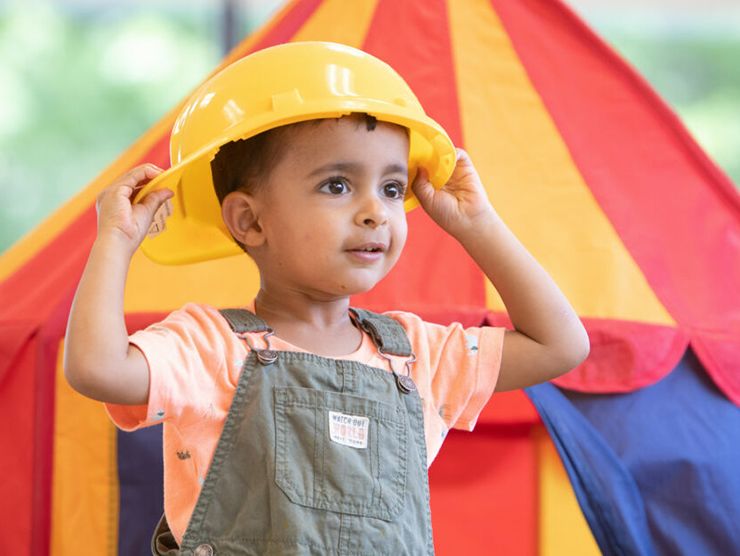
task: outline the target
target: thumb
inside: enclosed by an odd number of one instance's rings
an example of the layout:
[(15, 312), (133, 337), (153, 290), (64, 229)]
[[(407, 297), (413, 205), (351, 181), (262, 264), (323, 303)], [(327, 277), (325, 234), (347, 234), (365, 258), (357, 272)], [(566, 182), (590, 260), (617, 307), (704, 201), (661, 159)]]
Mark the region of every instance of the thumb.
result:
[(135, 210), (139, 206), (139, 210), (148, 225), (153, 219), (155, 214), (159, 207), (169, 199), (173, 197), (174, 193), (168, 189), (164, 189), (154, 191), (148, 194), (133, 206)]

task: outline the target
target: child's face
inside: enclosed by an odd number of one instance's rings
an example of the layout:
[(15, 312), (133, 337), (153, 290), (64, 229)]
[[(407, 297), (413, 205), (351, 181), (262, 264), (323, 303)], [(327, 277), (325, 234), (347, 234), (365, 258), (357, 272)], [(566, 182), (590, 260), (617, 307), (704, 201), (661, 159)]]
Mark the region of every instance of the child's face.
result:
[(264, 286), (279, 285), (322, 299), (333, 299), (369, 290), (388, 273), (400, 256), (408, 232), (403, 201), (408, 179), (407, 165), (409, 146), (407, 131), (401, 127), (379, 121), (375, 130), (368, 131), (363, 118), (346, 117), (297, 126), (283, 136), (289, 144), (281, 146), (283, 154), (271, 171), (267, 180), (254, 196), (255, 210), (263, 242), (249, 251), (258, 264)]

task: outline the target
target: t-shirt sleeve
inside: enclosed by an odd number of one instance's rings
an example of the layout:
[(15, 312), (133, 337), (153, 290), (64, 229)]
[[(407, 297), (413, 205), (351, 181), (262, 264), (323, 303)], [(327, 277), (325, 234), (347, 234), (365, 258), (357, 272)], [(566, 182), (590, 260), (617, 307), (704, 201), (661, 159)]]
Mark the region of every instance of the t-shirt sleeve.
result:
[(494, 392), (500, 369), (505, 327), (474, 327), (464, 328), (459, 322), (446, 326), (425, 322), (415, 315), (408, 313), (395, 313), (388, 315), (399, 320), (406, 330), (417, 358), (417, 380), (425, 382), (435, 408), (447, 427), (472, 431), (482, 410)]
[(147, 404), (138, 406), (111, 404), (106, 404), (106, 410), (115, 424), (123, 430), (130, 431), (167, 421), (180, 419), (188, 408), (187, 415), (198, 414), (192, 408), (204, 400), (212, 400), (219, 390), (221, 381), (230, 381), (234, 384), (238, 377), (231, 371), (240, 367), (231, 364), (230, 359), (235, 357), (234, 349), (239, 349), (239, 342), (228, 343), (225, 339), (233, 337), (227, 322), (220, 315), (217, 310), (207, 306), (190, 303), (171, 313), (163, 320), (131, 335), (128, 341), (143, 353), (149, 368), (149, 395)]

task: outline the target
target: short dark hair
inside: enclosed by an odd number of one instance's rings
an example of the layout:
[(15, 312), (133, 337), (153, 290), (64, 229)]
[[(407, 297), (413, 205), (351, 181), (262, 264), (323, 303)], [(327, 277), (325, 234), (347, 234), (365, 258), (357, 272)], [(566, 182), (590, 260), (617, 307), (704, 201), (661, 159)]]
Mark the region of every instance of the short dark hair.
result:
[[(250, 193), (254, 193), (269, 174), (270, 170), (274, 167), (282, 156), (284, 143), (280, 140), (289, 130), (302, 125), (316, 125), (323, 121), (321, 118), (287, 125), (268, 130), (250, 138), (237, 140), (227, 143), (221, 147), (212, 161), (211, 168), (214, 186), (220, 205), (229, 193), (240, 190)], [(368, 131), (374, 130), (377, 125), (377, 119), (373, 116), (363, 113), (354, 113), (349, 116), (363, 117)]]

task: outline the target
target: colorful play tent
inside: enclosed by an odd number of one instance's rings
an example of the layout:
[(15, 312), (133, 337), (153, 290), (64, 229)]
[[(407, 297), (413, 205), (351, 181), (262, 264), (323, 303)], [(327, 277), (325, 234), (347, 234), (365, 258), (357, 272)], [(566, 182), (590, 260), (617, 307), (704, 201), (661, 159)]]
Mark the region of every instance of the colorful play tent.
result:
[[(558, 0), (294, 0), (229, 55), (224, 64), (255, 50), (286, 41), (321, 39), (357, 46), (390, 63), (405, 77), (427, 110), (474, 159), (495, 207), (520, 239), (556, 280), (584, 320), (591, 339), (591, 355), (579, 368), (551, 384), (492, 397), (474, 433), (452, 433), (431, 471), (434, 538), (440, 554), (572, 555), (605, 554), (738, 554), (740, 511), (740, 199), (731, 182), (696, 145), (678, 119), (643, 80)], [(86, 188), (0, 258), (0, 446), (0, 551), (4, 554), (145, 554), (149, 533), (161, 509), (161, 442), (157, 428), (128, 435), (114, 430), (100, 405), (71, 392), (61, 373), (62, 341), (70, 302), (95, 233), (95, 195), (116, 176), (144, 160), (168, 166), (168, 137), (177, 106)], [(398, 267), (375, 291), (354, 300), (360, 307), (410, 309), (433, 321), (507, 325), (503, 302), (461, 248), (418, 210), (410, 214), (410, 240)], [(223, 307), (246, 304), (257, 289), (257, 276), (246, 255), (176, 268), (159, 266), (136, 254), (124, 298), (129, 330), (146, 326), (190, 299)]]

